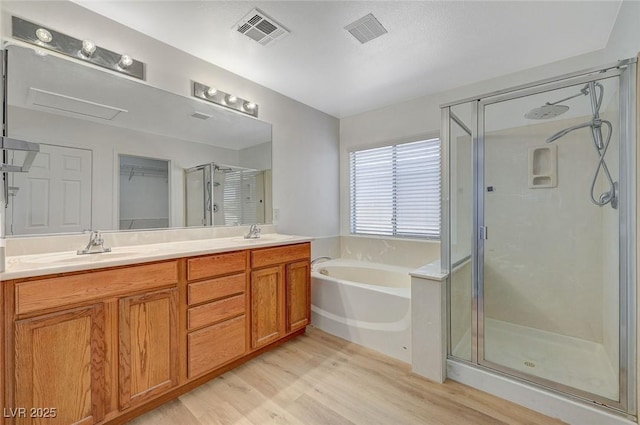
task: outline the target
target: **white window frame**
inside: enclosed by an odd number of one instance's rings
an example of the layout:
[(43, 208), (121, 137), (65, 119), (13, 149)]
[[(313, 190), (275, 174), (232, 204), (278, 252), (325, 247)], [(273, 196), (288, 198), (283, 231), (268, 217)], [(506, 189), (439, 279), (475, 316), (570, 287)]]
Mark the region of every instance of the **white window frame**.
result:
[[(438, 137), (426, 137), (421, 139), (349, 151), (349, 222), (350, 234), (399, 238), (409, 238), (433, 240), (439, 240), (441, 229), (441, 142)], [(357, 187), (361, 188), (363, 194), (359, 197)], [(437, 186), (437, 192), (428, 192)]]

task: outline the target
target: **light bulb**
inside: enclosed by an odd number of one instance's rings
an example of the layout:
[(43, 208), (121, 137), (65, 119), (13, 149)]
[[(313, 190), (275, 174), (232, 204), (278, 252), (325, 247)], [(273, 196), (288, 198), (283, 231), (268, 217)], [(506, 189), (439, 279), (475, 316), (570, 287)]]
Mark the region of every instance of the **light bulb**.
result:
[(255, 109), (257, 105), (254, 103), (250, 102), (246, 102), (245, 104), (245, 108), (250, 111), (256, 110)]
[(125, 69), (129, 67), (133, 64), (133, 60), (132, 57), (124, 53), (121, 57), (119, 63), (118, 61), (118, 66), (123, 69)]
[(228, 103), (233, 104), (237, 102), (237, 97), (232, 95), (229, 95), (227, 99)]
[(51, 33), (47, 30), (43, 28), (38, 28), (36, 31), (36, 36), (41, 42), (45, 43), (49, 43), (51, 42), (53, 38)]
[(206, 92), (206, 96), (209, 97), (211, 97), (215, 96), (218, 91), (216, 88), (210, 87), (209, 87)]
[(81, 54), (85, 57), (89, 57), (95, 52), (97, 47), (96, 46), (92, 41), (88, 40), (84, 40), (82, 41), (82, 45)]

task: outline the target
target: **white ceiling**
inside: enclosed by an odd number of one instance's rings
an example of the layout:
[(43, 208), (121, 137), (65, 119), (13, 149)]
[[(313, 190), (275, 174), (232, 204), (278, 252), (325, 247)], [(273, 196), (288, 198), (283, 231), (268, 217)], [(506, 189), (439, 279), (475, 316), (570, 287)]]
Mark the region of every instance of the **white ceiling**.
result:
[[(256, 1), (111, 1), (79, 0), (79, 4), (148, 35), (336, 117), (343, 117), (601, 49), (605, 47), (615, 22), (621, 1)], [(254, 42), (233, 29), (234, 24), (256, 7), (283, 25), (292, 34), (266, 47)], [(363, 45), (342, 28), (371, 12), (388, 29), (388, 33)]]

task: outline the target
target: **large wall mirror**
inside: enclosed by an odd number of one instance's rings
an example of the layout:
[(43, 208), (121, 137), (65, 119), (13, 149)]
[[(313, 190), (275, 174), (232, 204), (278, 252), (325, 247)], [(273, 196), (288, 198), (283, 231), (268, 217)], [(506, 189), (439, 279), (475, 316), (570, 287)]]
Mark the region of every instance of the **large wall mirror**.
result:
[[(39, 151), (29, 173), (10, 173), (6, 175), (5, 192), (9, 194), (5, 207), (5, 227), (7, 236), (80, 232), (87, 229), (116, 230), (219, 225), (236, 225), (271, 222), (271, 124), (199, 100), (167, 92), (140, 82), (71, 60), (23, 46), (7, 45), (7, 86), (6, 95), (8, 136), (41, 144)], [(207, 168), (215, 170), (208, 189), (206, 179), (196, 196), (197, 177), (194, 170)], [(9, 162), (21, 163), (20, 152), (10, 152)], [(193, 205), (198, 202), (209, 202), (195, 216)], [(208, 207), (213, 212), (211, 220), (198, 215), (206, 213)]]

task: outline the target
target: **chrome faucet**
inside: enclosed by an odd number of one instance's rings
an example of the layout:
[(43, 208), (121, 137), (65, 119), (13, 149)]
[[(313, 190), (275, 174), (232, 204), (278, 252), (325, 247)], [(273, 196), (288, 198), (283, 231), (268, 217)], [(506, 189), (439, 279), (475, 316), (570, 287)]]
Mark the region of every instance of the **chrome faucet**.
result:
[(104, 248), (104, 240), (100, 231), (91, 231), (90, 239), (87, 245), (84, 249), (77, 251), (77, 255), (90, 254), (103, 253), (112, 251), (110, 247)]
[(255, 239), (260, 238), (260, 234), (261, 230), (258, 226), (257, 224), (252, 224), (250, 227), (248, 234), (243, 237), (246, 239)]
[(328, 256), (321, 256), (316, 258), (311, 261), (310, 265), (313, 269), (316, 263), (323, 261), (322, 262), (331, 260), (332, 258)]

